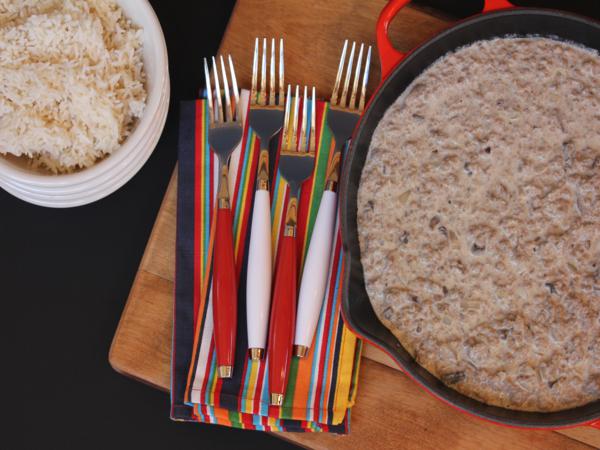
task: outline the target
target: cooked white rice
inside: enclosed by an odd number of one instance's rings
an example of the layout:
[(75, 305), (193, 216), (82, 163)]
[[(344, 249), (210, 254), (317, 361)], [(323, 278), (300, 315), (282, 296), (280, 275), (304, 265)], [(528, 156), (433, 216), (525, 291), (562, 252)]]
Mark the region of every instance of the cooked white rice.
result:
[(58, 173), (87, 167), (117, 149), (131, 131), (144, 109), (146, 100), (145, 79), (142, 60), (142, 30), (131, 23), (113, 0), (0, 0), (0, 153), (29, 157), (36, 164)]

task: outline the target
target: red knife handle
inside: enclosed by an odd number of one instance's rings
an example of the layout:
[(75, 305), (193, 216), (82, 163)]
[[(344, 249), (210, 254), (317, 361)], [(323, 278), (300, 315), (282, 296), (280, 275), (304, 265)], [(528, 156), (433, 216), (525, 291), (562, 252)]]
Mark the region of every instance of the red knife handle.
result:
[[(268, 347), (269, 387), (271, 398), (271, 404), (280, 405), (285, 393), (292, 354), (296, 308), (297, 282), (296, 236), (283, 236), (280, 244), (281, 248), (276, 270), (270, 319)], [(279, 402), (273, 399), (278, 397)]]
[(217, 211), (213, 259), (213, 310), (214, 334), (217, 364), (220, 378), (231, 378), (235, 356), (235, 347), (237, 323), (237, 287), (234, 255), (231, 211), (229, 207), (219, 207)]

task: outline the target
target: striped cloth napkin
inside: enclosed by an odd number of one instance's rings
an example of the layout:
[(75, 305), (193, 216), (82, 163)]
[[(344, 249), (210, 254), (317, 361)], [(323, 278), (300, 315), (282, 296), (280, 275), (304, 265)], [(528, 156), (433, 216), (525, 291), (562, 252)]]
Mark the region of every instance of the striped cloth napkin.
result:
[[(251, 361), (247, 355), (246, 305), (245, 289), (247, 260), (254, 190), (259, 150), (259, 142), (246, 124), (241, 144), (232, 157), (230, 164), (230, 193), (234, 225), (234, 247), (238, 284), (238, 323), (234, 377), (227, 380), (217, 378), (213, 337), (212, 300), (210, 269), (214, 234), (210, 233), (216, 192), (217, 161), (210, 151), (207, 140), (208, 126), (205, 100), (182, 103), (180, 122), (176, 291), (172, 383), (172, 418), (176, 420), (195, 420), (241, 428), (269, 431), (325, 431), (347, 434), (349, 425), (349, 409), (354, 403), (362, 344), (343, 323), (341, 316), (341, 282), (344, 271), (339, 224), (337, 220), (326, 295), (317, 328), (315, 342), (307, 358), (301, 359), (293, 358), (284, 406), (270, 407), (267, 381), (267, 361)], [(326, 123), (327, 104), (319, 101), (316, 108), (317, 140), (318, 145), (313, 176), (303, 184), (299, 204), (299, 220), (297, 232), (299, 262), (304, 260), (325, 182), (325, 174), (332, 148), (332, 135)], [(283, 231), (288, 187), (278, 174), (276, 160), (272, 188), (272, 237), (274, 250)], [(243, 111), (247, 112), (249, 94), (242, 90)]]

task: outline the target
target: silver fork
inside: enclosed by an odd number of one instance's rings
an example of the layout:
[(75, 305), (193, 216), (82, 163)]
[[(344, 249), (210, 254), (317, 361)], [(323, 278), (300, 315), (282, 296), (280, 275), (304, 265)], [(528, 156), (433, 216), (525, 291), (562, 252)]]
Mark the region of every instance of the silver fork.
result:
[(360, 97), (356, 103), (361, 72), (364, 47), (364, 43), (361, 43), (354, 73), (351, 96), (348, 101), (348, 95), (352, 74), (356, 42), (353, 42), (346, 67), (346, 71), (341, 96), (339, 93), (349, 40), (345, 40), (331, 99), (327, 118), (328, 124), (334, 136), (335, 144), (333, 158), (327, 172), (326, 185), (327, 190), (335, 191), (339, 176), (339, 170), (342, 148), (350, 138), (364, 108), (366, 99), (366, 89), (368, 82), (370, 68), (372, 47), (368, 47), (360, 88)]
[[(269, 142), (281, 129), (283, 123), (285, 99), (284, 94), (284, 56), (283, 39), (279, 40), (279, 49), (278, 83), (277, 84), (275, 69), (276, 64), (275, 47), (275, 39), (271, 39), (271, 53), (269, 73), (269, 86), (267, 90), (267, 38), (263, 39), (261, 65), (260, 87), (258, 86), (259, 78), (258, 74), (259, 66), (259, 38), (255, 42), (253, 61), (252, 83), (250, 101), (249, 124), (260, 140), (261, 150), (257, 178), (257, 189), (268, 190), (269, 176), (269, 161), (268, 154)], [(276, 90), (276, 85), (278, 85), (278, 96)]]
[(275, 55), (275, 39), (271, 39), (270, 78), (267, 90), (267, 39), (263, 39), (260, 87), (258, 87), (259, 55), (259, 39), (256, 38), (253, 61), (252, 88), (250, 98), (249, 124), (260, 140), (260, 150), (251, 226), (251, 235), (249, 248), (247, 280), (246, 289), (248, 346), (251, 359), (255, 360), (262, 359), (266, 345), (271, 288), (272, 268), (271, 227), (269, 183), (269, 144), (272, 139), (282, 128), (284, 116), (284, 72), (283, 39), (280, 39), (278, 79), (279, 94), (276, 96)]
[[(348, 43), (346, 39), (342, 52), (327, 119), (335, 139), (334, 151), (326, 173), (326, 186), (321, 199), (304, 265), (299, 295), (297, 320), (295, 328), (294, 355), (298, 357), (306, 356), (311, 346), (325, 293), (335, 222), (337, 202), (336, 186), (338, 182), (342, 148), (350, 137), (364, 108), (371, 56), (371, 47), (368, 48), (361, 80), (361, 71), (363, 60), (364, 44), (361, 44), (354, 72), (352, 90), (348, 101), (348, 95), (352, 74), (356, 43), (353, 43), (348, 60), (341, 96), (338, 95), (347, 53)], [(359, 81), (360, 81), (360, 96), (357, 101)]]
[(285, 394), (293, 345), (297, 289), (296, 227), (297, 223), (298, 197), (301, 185), (313, 172), (316, 148), (316, 105), (315, 88), (312, 89), (310, 131), (307, 130), (307, 111), (309, 106), (306, 86), (304, 90), (304, 97), (299, 141), (297, 145), (297, 128), (299, 112), (299, 90), (297, 86), (293, 109), (291, 105), (290, 89), (289, 85), (284, 121), (282, 143), (279, 161), (279, 172), (288, 184), (289, 191), (284, 234), (280, 241), (280, 246), (273, 291), (273, 301), (270, 318), (268, 358), (270, 401), (272, 405), (281, 405)]
[(207, 92), (207, 100), (209, 111), (209, 129), (208, 138), (210, 146), (218, 157), (219, 165), (219, 177), (217, 195), (218, 202), (216, 215), (213, 257), (213, 295), (212, 299), (217, 370), (219, 378), (231, 378), (233, 373), (237, 324), (237, 286), (234, 256), (232, 226), (228, 184), (228, 163), (230, 156), (241, 140), (243, 131), (240, 118), (239, 93), (231, 55), (228, 59), (232, 82), (234, 101), (234, 105), (231, 104), (229, 85), (223, 57), (220, 57), (221, 75), (224, 89), (221, 91), (218, 69), (214, 56), (211, 60), (216, 90), (212, 90), (207, 61), (204, 57), (204, 68)]

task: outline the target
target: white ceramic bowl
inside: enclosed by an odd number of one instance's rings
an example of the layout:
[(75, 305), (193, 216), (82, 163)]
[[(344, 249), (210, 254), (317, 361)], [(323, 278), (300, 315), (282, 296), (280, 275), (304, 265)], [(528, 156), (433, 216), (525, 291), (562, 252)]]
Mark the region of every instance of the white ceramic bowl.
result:
[(142, 117), (133, 132), (119, 148), (106, 158), (86, 169), (72, 174), (53, 175), (32, 169), (22, 162), (0, 157), (0, 186), (20, 199), (39, 205), (53, 207), (70, 207), (90, 203), (105, 197), (119, 188), (135, 175), (148, 159), (157, 143), (165, 124), (170, 96), (170, 88), (167, 51), (163, 33), (155, 13), (147, 0), (117, 0), (127, 17), (143, 29), (143, 59), (147, 80), (146, 86), (148, 94), (146, 107)]
[[(49, 207), (62, 208), (78, 206), (95, 201), (108, 195), (118, 189), (137, 173), (152, 152), (160, 136), (161, 125), (158, 131), (150, 135), (148, 144), (142, 141), (141, 145), (146, 151), (133, 153), (137, 156), (130, 164), (124, 165), (121, 171), (109, 172), (110, 177), (102, 184), (98, 183), (77, 185), (70, 190), (56, 189), (51, 191), (47, 188), (20, 184), (8, 180), (0, 181), (0, 186), (13, 195), (26, 201), (37, 205)], [(164, 110), (165, 118), (168, 108), (168, 103)]]

